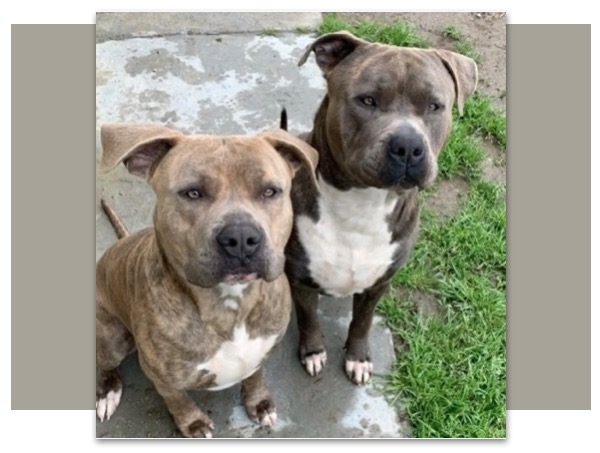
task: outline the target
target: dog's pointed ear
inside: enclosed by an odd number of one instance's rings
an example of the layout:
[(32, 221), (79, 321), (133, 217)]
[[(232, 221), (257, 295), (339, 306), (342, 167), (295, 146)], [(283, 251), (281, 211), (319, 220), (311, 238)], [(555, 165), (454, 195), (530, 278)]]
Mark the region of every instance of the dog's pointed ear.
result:
[(463, 117), (463, 109), (464, 103), (469, 96), (473, 94), (476, 88), (478, 79), (478, 70), (476, 62), (472, 59), (463, 55), (453, 52), (445, 50), (434, 50), (437, 54), (450, 74), (454, 82), (455, 87), (456, 99), (459, 115)]
[(140, 177), (149, 178), (154, 167), (178, 141), (182, 138), (183, 134), (165, 127), (151, 124), (109, 123), (101, 126), (101, 141), (103, 150), (100, 166), (100, 172), (105, 173), (116, 167), (120, 162), (124, 163), (130, 173)]
[(307, 169), (313, 183), (317, 188), (316, 177), (316, 170), (319, 158), (318, 152), (314, 148), (304, 141), (281, 129), (276, 129), (261, 133), (260, 136), (268, 142), (289, 164), (295, 173), (299, 168), (304, 167)]
[(302, 66), (307, 60), (311, 52), (314, 50), (317, 64), (324, 74), (330, 71), (342, 60), (354, 51), (357, 47), (369, 43), (345, 31), (333, 33), (327, 34), (320, 37), (307, 47), (305, 52), (299, 61), (297, 66)]

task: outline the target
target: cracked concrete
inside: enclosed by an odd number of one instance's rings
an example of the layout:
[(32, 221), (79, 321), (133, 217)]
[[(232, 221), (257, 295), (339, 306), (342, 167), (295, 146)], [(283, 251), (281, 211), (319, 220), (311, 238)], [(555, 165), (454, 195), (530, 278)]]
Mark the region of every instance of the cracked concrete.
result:
[[(304, 49), (313, 40), (312, 35), (286, 32), (275, 37), (237, 31), (229, 34), (189, 34), (180, 32), (189, 18), (184, 14), (175, 34), (159, 29), (166, 36), (140, 38), (138, 33), (122, 34), (125, 26), (121, 15), (118, 22), (118, 40), (111, 39), (110, 15), (99, 16), (98, 41), (96, 47), (96, 158), (100, 156), (99, 128), (102, 123), (115, 121), (152, 122), (168, 125), (187, 133), (248, 134), (277, 126), (281, 107), (287, 107), (290, 132), (304, 132), (310, 128), (313, 116), (324, 93), (324, 80), (313, 60), (299, 69), (296, 64)], [(328, 354), (328, 365), (318, 378), (312, 378), (303, 370), (297, 358), (297, 327), (293, 319), (283, 340), (264, 366), (266, 379), (278, 407), (278, 421), (274, 429), (264, 429), (249, 421), (241, 404), (239, 385), (219, 392), (190, 392), (200, 407), (209, 413), (216, 425), (215, 437), (325, 438), (372, 437), (405, 437), (410, 435), (410, 428), (393, 405), (382, 395), (381, 386), (394, 358), (391, 334), (381, 319), (377, 320), (372, 332), (372, 346), (375, 366), (373, 382), (361, 389), (350, 383), (343, 371), (343, 347), (350, 318), (350, 300), (323, 300), (321, 304), (324, 339)], [(125, 386), (121, 403), (110, 421), (96, 424), (97, 438), (113, 438), (180, 437), (163, 401), (140, 370), (136, 356), (132, 355), (123, 362), (122, 371)], [(96, 260), (115, 240), (115, 234), (99, 208), (99, 198), (105, 198), (117, 210), (130, 230), (134, 231), (150, 225), (154, 194), (145, 181), (129, 174), (121, 167), (96, 178)]]

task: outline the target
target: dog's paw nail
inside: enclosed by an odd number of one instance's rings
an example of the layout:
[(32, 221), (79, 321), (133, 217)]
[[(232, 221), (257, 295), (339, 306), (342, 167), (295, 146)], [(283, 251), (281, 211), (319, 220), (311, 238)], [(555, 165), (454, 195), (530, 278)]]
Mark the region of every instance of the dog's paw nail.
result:
[(325, 351), (318, 353), (309, 355), (305, 357), (304, 362), (307, 372), (313, 377), (320, 373), (326, 364), (327, 360), (327, 356)]
[(260, 424), (263, 426), (270, 427), (274, 426), (277, 420), (277, 413), (275, 412), (270, 412), (272, 413), (268, 413), (260, 420)]
[(347, 375), (351, 381), (358, 385), (365, 384), (370, 380), (371, 375), (373, 368), (372, 362), (368, 361), (359, 361), (347, 360), (345, 366)]
[(106, 400), (107, 399), (103, 398), (98, 401), (97, 402), (96, 406), (97, 416), (99, 419), (101, 423), (102, 421), (103, 423), (106, 410)]
[(212, 438), (212, 432), (215, 428), (213, 423), (201, 418), (199, 418), (190, 424), (187, 429), (179, 428), (185, 437), (200, 438)]

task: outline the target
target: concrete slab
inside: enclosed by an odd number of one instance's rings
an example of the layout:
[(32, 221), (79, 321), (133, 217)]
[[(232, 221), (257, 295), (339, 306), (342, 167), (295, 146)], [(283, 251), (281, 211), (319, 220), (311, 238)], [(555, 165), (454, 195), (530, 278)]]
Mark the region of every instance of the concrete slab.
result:
[(280, 31), (313, 30), (321, 23), (321, 13), (315, 12), (249, 12), (245, 13), (233, 12), (163, 12), (159, 14), (152, 12), (98, 12), (96, 16), (96, 36), (97, 42), (134, 37), (151, 37), (181, 34), (211, 34), (260, 33), (266, 31)]
[[(185, 132), (225, 134), (251, 133), (277, 126), (281, 105), (288, 109), (289, 123), (291, 132), (303, 132), (310, 128), (314, 113), (324, 93), (324, 80), (313, 61), (298, 69), (296, 64), (304, 49), (313, 40), (311, 36), (285, 32), (277, 37), (258, 37), (251, 34), (185, 35), (103, 42), (96, 45), (97, 65), (96, 111), (97, 121), (96, 158), (100, 156), (99, 125), (111, 121), (154, 122), (169, 125)], [(410, 435), (410, 428), (398, 415), (397, 408), (385, 399), (381, 391), (381, 377), (388, 372), (394, 356), (391, 335), (380, 319), (374, 327), (372, 338), (376, 378), (367, 386), (359, 389), (348, 381), (343, 372), (343, 349), (350, 313), (349, 300), (323, 300), (321, 307), (329, 365), (319, 378), (307, 376), (297, 360), (297, 328), (293, 320), (284, 339), (265, 365), (266, 378), (278, 406), (279, 422), (273, 430), (260, 428), (248, 419), (240, 402), (239, 385), (220, 392), (194, 392), (193, 396), (201, 407), (209, 413), (217, 425), (215, 437), (339, 438), (354, 437), (404, 437)], [(179, 437), (178, 433), (162, 400), (142, 373), (133, 354), (122, 364), (125, 387), (121, 404), (109, 422), (97, 423), (97, 437)], [(114, 233), (99, 207), (99, 197), (105, 198), (116, 208), (131, 231), (150, 225), (154, 196), (147, 182), (129, 175), (122, 166), (109, 173), (96, 178), (96, 260), (115, 240)]]

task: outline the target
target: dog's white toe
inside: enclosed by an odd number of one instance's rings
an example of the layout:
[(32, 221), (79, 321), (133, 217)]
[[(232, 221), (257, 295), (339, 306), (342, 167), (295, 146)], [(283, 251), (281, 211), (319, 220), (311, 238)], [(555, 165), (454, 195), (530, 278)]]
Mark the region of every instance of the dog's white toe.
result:
[(105, 398), (102, 398), (96, 401), (96, 407), (97, 415), (101, 422), (105, 420), (109, 420), (115, 411), (119, 404), (122, 392), (122, 389), (115, 391), (109, 391)]
[(367, 383), (370, 379), (373, 368), (372, 362), (368, 361), (358, 361), (346, 360), (346, 364), (345, 366), (346, 372), (350, 380), (357, 384), (363, 384)]
[(261, 426), (271, 427), (275, 425), (277, 420), (277, 413), (275, 412), (270, 412), (272, 413), (267, 413), (260, 421)]
[(327, 360), (327, 355), (325, 351), (319, 353), (310, 355), (306, 357), (304, 361), (304, 365), (308, 373), (312, 376), (316, 376), (325, 367)]

